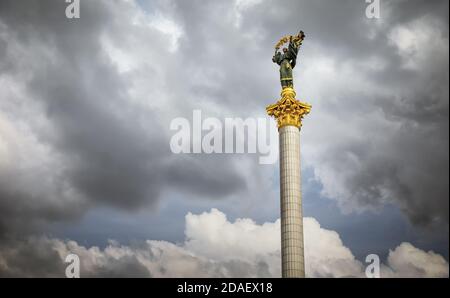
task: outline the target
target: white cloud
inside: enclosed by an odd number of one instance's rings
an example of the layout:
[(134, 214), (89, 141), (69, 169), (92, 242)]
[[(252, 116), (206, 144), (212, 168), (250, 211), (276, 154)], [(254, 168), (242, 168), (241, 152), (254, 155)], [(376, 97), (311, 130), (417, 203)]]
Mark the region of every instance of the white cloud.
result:
[[(69, 253), (75, 253), (81, 258), (81, 276), (141, 276), (166, 277), (280, 277), (280, 220), (259, 225), (252, 220), (247, 218), (229, 221), (225, 214), (216, 209), (197, 215), (189, 213), (186, 217), (185, 243), (176, 244), (165, 241), (147, 240), (144, 244), (137, 246), (123, 246), (113, 240), (104, 250), (95, 247), (87, 248), (72, 241), (63, 241), (58, 239), (36, 238), (10, 249), (4, 248), (0, 251), (0, 276), (16, 275), (21, 276), (34, 276), (24, 268), (14, 268), (16, 258), (29, 257), (29, 248), (33, 246), (34, 261), (40, 261), (45, 256), (47, 262), (62, 263)], [(325, 229), (313, 218), (304, 218), (306, 271), (307, 277), (364, 277), (364, 266), (342, 242), (337, 232)], [(403, 243), (389, 253), (388, 264), (382, 266), (381, 277), (445, 277), (449, 275), (448, 263), (443, 257), (432, 252), (425, 252), (408, 243)], [(61, 276), (64, 272), (63, 267), (47, 266), (47, 268), (57, 268), (54, 272), (34, 273), (35, 276)], [(58, 254), (47, 253), (52, 250)]]
[(416, 277), (449, 277), (449, 264), (442, 256), (431, 251), (426, 252), (415, 247), (412, 244), (404, 242), (394, 249), (389, 252), (388, 259), (388, 265), (393, 271), (384, 272), (386, 276)]
[(186, 216), (186, 227), (185, 234), (187, 238), (184, 247), (197, 255), (206, 257), (213, 260), (224, 261), (238, 260), (255, 264), (262, 261), (269, 265), (269, 269), (272, 277), (278, 275), (280, 271), (279, 264), (279, 246), (280, 232), (279, 228), (280, 224), (279, 220), (273, 223), (265, 223), (261, 225), (256, 224), (253, 220), (246, 218), (242, 219), (238, 219), (234, 222), (228, 221), (225, 214), (216, 209), (212, 209), (209, 213), (203, 213), (199, 215), (195, 215), (190, 213)]
[(307, 216), (304, 220), (305, 254), (305, 268), (307, 276), (312, 277), (335, 277), (358, 276), (362, 276), (363, 266), (358, 260), (356, 260), (351, 251), (345, 246), (343, 244), (338, 233), (334, 231), (322, 228), (317, 220)]

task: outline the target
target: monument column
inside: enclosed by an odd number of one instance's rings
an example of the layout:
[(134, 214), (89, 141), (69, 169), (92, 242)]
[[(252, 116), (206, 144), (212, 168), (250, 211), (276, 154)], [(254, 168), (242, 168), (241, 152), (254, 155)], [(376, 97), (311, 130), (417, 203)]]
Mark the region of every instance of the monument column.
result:
[(311, 106), (295, 99), (296, 94), (293, 88), (289, 87), (285, 87), (282, 91), (280, 100), (275, 104), (268, 106), (266, 109), (269, 115), (275, 117), (278, 123), (279, 133), (280, 175), (280, 198), (281, 220), (281, 242), (282, 278), (294, 278), (305, 277), (303, 227), (302, 201), (301, 194), (300, 159), (300, 132), (302, 117), (310, 112)]

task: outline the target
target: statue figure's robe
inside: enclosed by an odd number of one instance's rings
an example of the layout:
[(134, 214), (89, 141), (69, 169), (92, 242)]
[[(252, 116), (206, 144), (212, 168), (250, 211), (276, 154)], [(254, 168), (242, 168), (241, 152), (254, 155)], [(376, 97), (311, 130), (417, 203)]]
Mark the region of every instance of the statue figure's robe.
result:
[(281, 53), (277, 51), (272, 60), (280, 66), (280, 78), (281, 84), (283, 89), (287, 87), (293, 87), (293, 82), (292, 69), (295, 67), (298, 50), (298, 48), (294, 42), (290, 42), (288, 47), (288, 51), (285, 53)]

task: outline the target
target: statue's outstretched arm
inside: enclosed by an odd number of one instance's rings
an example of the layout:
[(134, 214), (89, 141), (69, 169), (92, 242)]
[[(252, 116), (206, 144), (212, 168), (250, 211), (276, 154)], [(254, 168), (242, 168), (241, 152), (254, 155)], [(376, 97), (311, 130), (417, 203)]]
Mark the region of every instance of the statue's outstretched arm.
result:
[(280, 62), (280, 53), (278, 52), (276, 52), (273, 57), (272, 60), (274, 63), (279, 64), (280, 64), (281, 60)]

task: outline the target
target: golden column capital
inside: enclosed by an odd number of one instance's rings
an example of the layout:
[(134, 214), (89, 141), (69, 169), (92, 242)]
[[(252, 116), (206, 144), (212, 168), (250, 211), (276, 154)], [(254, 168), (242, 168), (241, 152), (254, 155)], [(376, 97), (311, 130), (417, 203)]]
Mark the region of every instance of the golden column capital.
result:
[(267, 106), (266, 110), (269, 116), (273, 116), (277, 121), (279, 129), (283, 127), (288, 125), (295, 126), (299, 128), (302, 126), (302, 120), (304, 116), (308, 114), (311, 110), (312, 106), (306, 103), (300, 101), (295, 98), (296, 94), (295, 89), (287, 87), (282, 90), (281, 95), (281, 99), (277, 101), (277, 103)]

